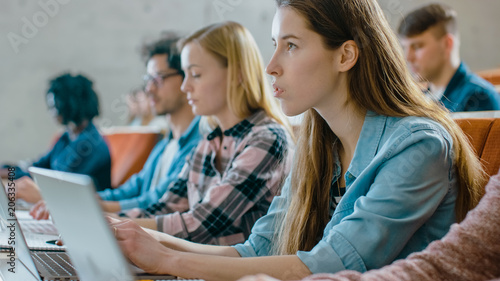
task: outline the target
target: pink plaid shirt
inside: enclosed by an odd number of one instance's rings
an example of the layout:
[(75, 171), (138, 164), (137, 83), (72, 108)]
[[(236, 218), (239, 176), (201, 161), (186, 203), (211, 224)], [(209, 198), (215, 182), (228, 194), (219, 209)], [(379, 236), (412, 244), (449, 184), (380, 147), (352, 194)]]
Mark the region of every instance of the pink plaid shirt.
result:
[[(293, 143), (286, 129), (262, 111), (259, 111), (224, 132), (217, 128), (198, 144), (192, 155), (183, 168), (177, 180), (170, 185), (167, 191), (157, 204), (151, 205), (140, 217), (156, 217), (158, 230), (181, 238), (200, 243), (223, 245), (230, 245), (242, 242), (250, 235), (251, 229), (256, 220), (266, 214), (273, 197), (279, 193), (283, 181), (289, 172), (293, 155)], [(221, 173), (216, 169), (215, 161), (220, 161)], [(216, 158), (216, 151), (220, 151), (220, 157)]]

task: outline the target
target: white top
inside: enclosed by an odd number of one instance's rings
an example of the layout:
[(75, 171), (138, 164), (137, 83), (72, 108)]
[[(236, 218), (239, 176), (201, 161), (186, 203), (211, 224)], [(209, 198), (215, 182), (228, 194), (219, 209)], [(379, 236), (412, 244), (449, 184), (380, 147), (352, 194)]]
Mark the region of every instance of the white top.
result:
[(446, 89), (446, 86), (437, 88), (432, 86), (433, 85), (429, 85), (429, 92), (428, 97), (435, 101), (440, 101), (443, 96)]
[(161, 180), (167, 175), (167, 171), (169, 170), (176, 152), (179, 150), (179, 143), (177, 139), (171, 139), (165, 148), (160, 158), (159, 163), (155, 169), (153, 177), (149, 190), (154, 189)]

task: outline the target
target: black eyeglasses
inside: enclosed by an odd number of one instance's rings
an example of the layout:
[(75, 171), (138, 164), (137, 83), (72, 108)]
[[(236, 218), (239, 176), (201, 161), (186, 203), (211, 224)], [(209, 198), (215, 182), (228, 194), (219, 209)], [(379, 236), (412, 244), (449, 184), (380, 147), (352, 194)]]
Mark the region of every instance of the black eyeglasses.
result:
[(151, 80), (155, 85), (156, 86), (161, 86), (165, 80), (169, 78), (174, 76), (181, 75), (181, 73), (180, 72), (176, 72), (174, 73), (170, 73), (158, 74), (155, 76), (151, 76), (153, 75), (146, 74), (143, 76), (143, 80), (146, 86)]

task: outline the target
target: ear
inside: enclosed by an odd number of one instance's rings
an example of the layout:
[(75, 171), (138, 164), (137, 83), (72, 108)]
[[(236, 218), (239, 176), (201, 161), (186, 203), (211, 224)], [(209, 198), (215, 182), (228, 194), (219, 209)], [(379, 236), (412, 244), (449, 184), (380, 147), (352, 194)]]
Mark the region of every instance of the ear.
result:
[(350, 70), (357, 62), (359, 55), (359, 49), (357, 45), (354, 40), (349, 40), (345, 42), (344, 42), (339, 49), (340, 55), (339, 70), (342, 72), (346, 72)]
[(447, 52), (447, 53), (451, 53), (455, 47), (456, 41), (456, 37), (452, 34), (451, 33), (447, 33), (446, 35), (445, 33), (443, 40), (444, 40), (445, 48)]

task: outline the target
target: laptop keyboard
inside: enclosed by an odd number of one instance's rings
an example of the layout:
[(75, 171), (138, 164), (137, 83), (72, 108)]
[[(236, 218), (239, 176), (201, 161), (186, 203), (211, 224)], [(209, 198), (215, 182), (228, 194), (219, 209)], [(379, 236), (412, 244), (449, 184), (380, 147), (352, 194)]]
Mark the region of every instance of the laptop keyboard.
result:
[(31, 252), (32, 256), (35, 261), (36, 262), (43, 267), (46, 268), (49, 273), (53, 276), (76, 276), (76, 272), (74, 268), (70, 263), (69, 258), (67, 254), (63, 252)]
[(20, 222), (23, 232), (29, 232), (36, 233), (53, 235), (57, 235), (59, 234), (53, 223), (50, 221), (28, 221), (22, 220), (18, 222)]

